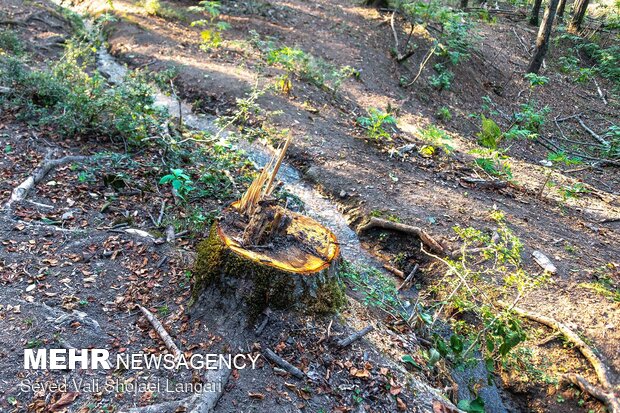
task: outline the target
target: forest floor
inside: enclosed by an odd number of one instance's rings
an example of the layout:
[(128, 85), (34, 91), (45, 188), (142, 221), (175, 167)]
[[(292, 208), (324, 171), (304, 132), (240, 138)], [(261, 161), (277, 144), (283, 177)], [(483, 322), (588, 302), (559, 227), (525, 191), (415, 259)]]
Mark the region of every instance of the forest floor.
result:
[[(512, 113), (531, 99), (552, 109), (540, 133), (547, 142), (576, 151), (561, 140), (560, 127), (571, 140), (596, 144), (575, 118), (561, 120), (576, 114), (598, 134), (619, 121), (618, 101), (609, 96), (604, 104), (592, 82), (576, 83), (558, 71), (559, 48), (551, 47), (544, 73), (550, 83), (533, 91), (522, 75), (530, 54), (523, 47), (532, 43), (536, 32), (522, 20), (499, 19), (496, 23), (476, 23), (477, 40), (470, 60), (454, 68), (455, 76), (450, 90), (436, 91), (427, 82), (433, 71), (428, 67), (413, 86), (403, 89), (401, 79), (414, 79), (430, 45), (418, 32), (412, 40), (419, 48), (409, 61), (399, 65), (389, 52), (394, 44), (388, 16), (346, 0), (255, 2), (226, 2), (220, 19), (230, 24), (220, 48), (202, 51), (200, 29), (190, 25), (198, 16), (184, 10), (193, 1), (161, 2), (169, 12), (165, 17), (147, 15), (138, 1), (114, 0), (115, 21), (105, 23), (104, 30), (112, 54), (132, 68), (162, 73), (173, 66), (175, 91), (200, 112), (218, 116), (233, 113), (239, 99), (272, 83), (285, 72), (268, 64), (252, 42), (272, 36), (279, 44), (297, 47), (338, 67), (352, 66), (360, 75), (345, 80), (335, 93), (294, 77), (289, 94), (271, 87), (255, 101), (262, 109), (250, 117), (256, 136), (273, 135), (288, 128), (295, 137), (287, 159), (304, 173), (305, 179), (338, 204), (354, 229), (374, 214), (425, 228), (448, 249), (459, 248), (453, 226), (472, 227), (491, 233), (497, 224), (488, 216), (493, 209), (502, 210), (508, 225), (523, 243), (524, 266), (531, 275), (542, 272), (530, 254), (539, 249), (558, 267), (551, 279), (522, 298), (519, 306), (547, 315), (570, 326), (595, 347), (617, 378), (620, 373), (620, 304), (613, 299), (620, 283), (620, 176), (617, 165), (553, 167), (553, 188), (545, 185), (550, 168), (540, 164), (550, 151), (537, 140), (510, 141), (508, 153), (512, 169), (512, 184), (497, 190), (476, 184), (475, 179), (491, 180), (472, 162), (480, 120), (469, 115), (485, 113), (485, 104), (498, 113)], [(117, 347), (151, 348), (144, 333), (129, 318), (136, 316), (126, 304), (137, 300), (166, 316), (166, 324), (178, 331), (185, 348), (216, 348), (221, 336), (200, 337), (200, 327), (185, 319), (183, 304), (189, 292), (186, 272), (195, 240), (191, 238), (177, 240), (176, 248), (123, 233), (123, 222), (138, 229), (151, 226), (148, 213), (156, 217), (163, 199), (173, 200), (152, 185), (166, 172), (161, 151), (151, 147), (129, 158), (119, 154), (97, 164), (97, 169), (67, 165), (50, 174), (28, 199), (36, 203), (19, 203), (12, 213), (22, 221), (4, 220), (1, 224), (10, 236), (2, 237), (4, 296), (13, 307), (4, 309), (3, 320), (21, 320), (23, 325), (3, 332), (4, 341), (54, 340), (54, 334), (28, 316), (29, 307), (43, 299), (50, 307), (84, 311), (95, 304), (105, 312), (96, 319)], [(92, 154), (103, 150), (124, 153), (123, 146), (100, 141), (72, 142), (28, 127), (9, 114), (1, 117), (1, 146), (11, 148), (2, 159), (1, 199), (8, 199), (13, 188), (34, 170), (49, 149), (58, 157), (69, 153)], [(533, 380), (526, 369), (498, 372), (518, 411), (602, 411), (601, 405), (565, 386)], [(424, 293), (446, 270), (419, 252), (419, 241), (374, 229), (361, 235), (366, 248), (382, 261), (408, 274), (416, 263), (422, 264), (416, 283)], [(532, 323), (524, 347), (531, 349), (530, 369), (552, 378), (568, 371), (594, 377), (587, 362), (560, 339), (544, 340), (552, 331)], [(224, 395), (221, 411), (235, 411), (235, 403), (244, 395), (257, 411), (273, 410), (284, 399), (246, 395), (282, 391), (283, 380), (265, 383), (260, 375), (246, 374), (237, 388)], [(369, 108), (393, 108), (399, 121), (390, 141), (370, 141), (355, 120)], [(18, 30), (46, 58), (62, 52), (50, 38), (69, 35), (58, 21), (58, 30), (37, 23)], [(416, 152), (396, 153), (413, 142), (418, 148), (430, 143), (424, 132), (432, 124), (444, 130), (454, 153), (425, 157)], [(324, 352), (313, 336), (291, 340), (277, 333), (284, 325), (270, 325), (265, 333), (272, 345), (297, 342), (296, 357)], [(192, 213), (215, 211), (225, 202), (209, 196), (197, 202), (193, 211), (166, 209), (166, 213), (191, 226)], [(338, 403), (321, 404), (319, 392), (296, 389), (290, 408), (338, 407)], [(391, 400), (382, 410), (399, 408), (393, 397), (367, 395), (370, 411), (380, 411), (382, 397)], [(32, 12), (18, 1), (3, 0), (12, 17), (19, 18)], [(123, 186), (116, 189), (102, 186), (101, 177), (123, 175)], [(109, 9), (105, 0), (83, 3), (94, 16)], [(103, 285), (119, 293), (100, 302), (95, 290)], [(365, 390), (381, 380), (383, 370), (374, 367), (371, 380), (363, 380)], [(237, 158), (227, 163), (242, 177), (247, 166)], [(372, 318), (357, 305), (344, 318)], [(588, 190), (569, 197), (561, 189), (579, 184)], [(342, 381), (342, 404), (351, 406), (352, 392)], [(584, 286), (601, 284), (603, 280), (613, 294), (605, 295)], [(350, 355), (354, 364), (367, 360), (363, 349)], [(415, 398), (409, 393), (400, 400), (414, 412)], [(437, 113), (442, 106), (450, 109), (451, 120), (439, 119)], [(316, 333), (326, 331), (329, 320), (308, 329)], [(61, 328), (67, 340), (80, 323)], [(408, 340), (405, 333), (387, 339), (400, 345)], [(613, 86), (603, 79), (596, 79), (604, 92)], [(512, 123), (498, 115), (497, 121), (503, 129)], [(85, 277), (77, 284), (73, 275), (78, 271)], [(19, 371), (3, 370), (5, 380)], [(64, 223), (51, 230), (48, 221)], [(19, 359), (13, 348), (8, 360)], [(36, 279), (35, 291), (25, 287)], [(127, 317), (126, 325), (118, 323), (119, 317)], [(187, 160), (200, 163), (199, 156)]]

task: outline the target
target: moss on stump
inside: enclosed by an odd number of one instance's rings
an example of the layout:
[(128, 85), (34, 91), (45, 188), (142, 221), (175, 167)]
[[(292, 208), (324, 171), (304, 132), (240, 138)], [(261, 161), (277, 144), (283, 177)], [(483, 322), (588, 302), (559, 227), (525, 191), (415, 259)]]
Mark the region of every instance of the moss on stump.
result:
[(339, 250), (335, 236), (328, 230), (310, 218), (289, 212), (293, 218), (293, 223), (290, 227), (290, 231), (302, 231), (313, 234), (313, 241), (321, 240), (321, 254), (313, 254), (301, 248), (291, 248), (287, 251), (258, 251), (254, 249), (245, 249), (226, 233), (219, 221), (214, 223), (207, 238), (197, 246), (197, 257), (193, 272), (192, 297), (190, 305), (197, 303), (205, 289), (217, 288), (220, 294), (233, 298), (233, 302), (244, 307), (250, 319), (254, 319), (267, 307), (274, 309), (293, 309), (315, 314), (334, 313), (346, 303), (343, 285), (336, 274), (339, 261)]

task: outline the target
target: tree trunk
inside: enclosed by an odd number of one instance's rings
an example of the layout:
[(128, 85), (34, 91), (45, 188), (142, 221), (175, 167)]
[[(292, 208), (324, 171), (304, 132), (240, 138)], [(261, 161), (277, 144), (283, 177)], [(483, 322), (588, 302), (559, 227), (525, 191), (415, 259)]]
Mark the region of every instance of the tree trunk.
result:
[(389, 6), (388, 0), (363, 0), (365, 1), (361, 5), (377, 8), (388, 8)]
[(536, 47), (527, 71), (529, 73), (538, 73), (548, 49), (550, 36), (559, 0), (551, 0), (545, 11), (541, 25), (540, 25), (536, 41)]
[[(193, 272), (192, 296), (191, 305), (200, 305), (201, 300), (212, 301), (214, 296), (223, 296), (235, 311), (242, 310), (251, 322), (267, 308), (301, 310), (311, 313), (327, 313), (337, 311), (345, 302), (344, 288), (338, 277), (339, 249), (336, 237), (327, 229), (308, 217), (275, 206), (292, 218), (285, 234), (262, 247), (241, 245), (225, 212), (223, 220), (214, 223), (208, 238), (198, 245), (196, 261)], [(234, 210), (235, 204), (228, 211)]]
[(565, 13), (566, 1), (568, 0), (560, 0), (558, 6), (556, 16), (557, 21), (559, 22), (563, 21), (564, 13)]
[(542, 0), (535, 0), (534, 3), (529, 21), (530, 24), (534, 26), (538, 26), (539, 22), (539, 18), (540, 10), (542, 4)]
[(589, 0), (576, 0), (574, 5), (573, 16), (568, 26), (568, 30), (572, 32), (576, 32), (580, 30), (582, 23), (586, 13), (589, 2)]
[(468, 6), (468, 0), (461, 0), (460, 3), (460, 8), (462, 9), (466, 9)]

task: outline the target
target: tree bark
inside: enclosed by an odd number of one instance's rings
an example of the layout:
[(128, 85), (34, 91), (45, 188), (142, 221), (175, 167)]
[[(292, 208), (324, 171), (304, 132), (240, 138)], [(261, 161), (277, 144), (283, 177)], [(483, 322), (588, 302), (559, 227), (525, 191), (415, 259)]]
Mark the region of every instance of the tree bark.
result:
[(535, 51), (534, 52), (527, 71), (529, 73), (538, 73), (548, 49), (550, 36), (559, 0), (550, 0), (550, 2), (546, 9), (537, 35)]
[(556, 16), (556, 18), (558, 22), (563, 21), (565, 11), (566, 3), (567, 0), (560, 0), (558, 6)]
[(534, 3), (529, 21), (530, 24), (534, 26), (538, 26), (539, 22), (539, 19), (540, 9), (542, 5), (542, 0), (535, 0)]
[(378, 8), (387, 8), (389, 7), (388, 0), (365, 0), (362, 4), (365, 6), (373, 7)]
[(572, 32), (577, 32), (580, 28), (586, 13), (589, 2), (589, 0), (576, 0), (574, 5), (574, 9), (573, 16), (568, 26), (568, 30)]

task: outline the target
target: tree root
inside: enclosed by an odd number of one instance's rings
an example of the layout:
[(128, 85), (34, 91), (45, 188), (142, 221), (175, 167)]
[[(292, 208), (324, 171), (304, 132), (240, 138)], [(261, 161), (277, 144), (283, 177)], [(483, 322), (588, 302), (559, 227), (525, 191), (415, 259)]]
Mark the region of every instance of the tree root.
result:
[(191, 413), (212, 413), (222, 394), (223, 389), (227, 382), (230, 375), (230, 370), (225, 368), (220, 370), (212, 370), (207, 373), (206, 382), (221, 383), (217, 387), (217, 391), (208, 391), (198, 392), (191, 396), (180, 400), (167, 402), (136, 408), (129, 409), (129, 413), (171, 413), (181, 411)]
[(359, 232), (362, 232), (372, 228), (378, 228), (402, 232), (408, 234), (413, 234), (419, 237), (422, 242), (436, 252), (443, 254), (445, 253), (445, 249), (432, 237), (421, 228), (412, 226), (406, 224), (398, 223), (374, 217), (372, 217), (369, 222), (363, 225), (359, 228)]
[[(610, 381), (608, 369), (601, 359), (595, 354), (591, 347), (586, 344), (579, 336), (565, 325), (549, 317), (516, 307), (511, 308), (519, 316), (538, 322), (558, 331), (570, 342), (576, 347), (592, 366), (599, 382), (601, 386), (596, 386), (590, 383), (580, 375), (574, 374), (567, 374), (563, 376), (565, 380), (577, 386), (583, 391), (603, 402), (607, 407), (610, 413), (620, 413), (620, 400), (616, 394), (620, 391), (620, 386), (614, 386)], [(499, 302), (498, 304), (505, 308), (510, 308), (506, 303)]]

